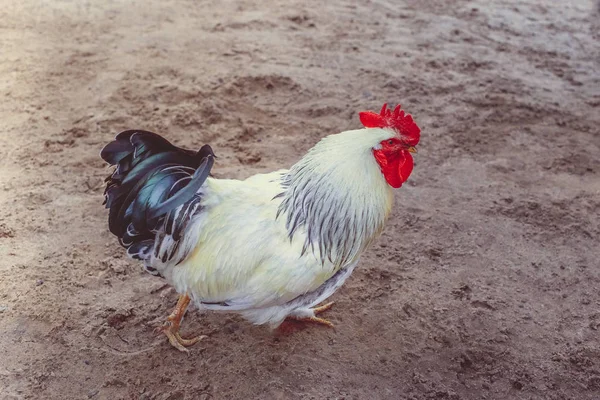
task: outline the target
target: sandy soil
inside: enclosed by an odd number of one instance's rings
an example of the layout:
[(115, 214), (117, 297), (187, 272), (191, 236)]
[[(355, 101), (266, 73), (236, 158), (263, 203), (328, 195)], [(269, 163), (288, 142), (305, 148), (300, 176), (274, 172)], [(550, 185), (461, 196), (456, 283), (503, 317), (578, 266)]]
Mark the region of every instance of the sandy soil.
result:
[[(600, 235), (600, 17), (596, 4), (583, 0), (570, 5), (548, 0), (506, 1), (379, 0), (299, 1), (72, 1), (42, 2), (7, 0), (0, 9), (0, 353), (0, 399), (452, 399), (600, 399), (600, 284), (598, 239)], [(326, 315), (337, 325), (336, 331), (310, 325), (285, 336), (251, 325), (236, 316), (191, 313), (183, 330), (211, 335), (186, 357), (153, 332), (174, 306), (177, 294), (128, 260), (107, 230), (101, 183), (108, 170), (98, 155), (101, 147), (122, 129), (143, 128), (160, 132), (176, 143), (195, 149), (210, 142), (219, 157), (214, 170), (219, 177), (242, 177), (292, 164), (323, 135), (359, 126), (357, 111), (378, 108), (385, 101), (403, 104), (422, 126), (422, 142), (410, 183), (398, 191), (394, 214), (381, 239), (370, 249), (346, 286), (335, 295), (336, 307)]]

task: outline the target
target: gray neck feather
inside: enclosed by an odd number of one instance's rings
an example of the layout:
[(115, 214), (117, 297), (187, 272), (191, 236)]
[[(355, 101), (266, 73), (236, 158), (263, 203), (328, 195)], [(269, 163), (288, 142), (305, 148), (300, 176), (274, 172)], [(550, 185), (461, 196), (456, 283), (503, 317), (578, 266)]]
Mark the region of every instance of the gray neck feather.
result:
[(382, 229), (386, 216), (382, 207), (369, 207), (369, 201), (365, 201), (368, 193), (350, 193), (351, 188), (356, 189), (356, 186), (340, 185), (334, 170), (317, 172), (308, 165), (299, 163), (281, 177), (281, 185), (286, 190), (277, 197), (283, 197), (276, 216), (285, 216), (288, 233), (290, 240), (300, 231), (304, 232), (305, 238), (302, 255), (309, 249), (324, 265), (327, 260), (339, 268), (355, 260), (365, 248)]

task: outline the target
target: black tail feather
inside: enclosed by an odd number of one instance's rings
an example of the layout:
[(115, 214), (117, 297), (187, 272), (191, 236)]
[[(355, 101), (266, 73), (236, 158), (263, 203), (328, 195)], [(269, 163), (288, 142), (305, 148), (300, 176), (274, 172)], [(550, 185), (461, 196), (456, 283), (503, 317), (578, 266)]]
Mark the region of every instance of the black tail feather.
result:
[[(109, 230), (118, 237), (122, 245), (128, 248), (128, 253), (135, 254), (137, 258), (151, 254), (148, 250), (149, 243), (153, 242), (158, 227), (164, 224), (165, 217), (172, 211), (183, 205), (187, 208), (198, 203), (199, 199), (197, 194), (209, 175), (215, 157), (210, 146), (206, 145), (196, 152), (177, 147), (155, 133), (136, 130), (130, 130), (119, 133), (113, 142), (106, 145), (101, 152), (101, 157), (111, 165), (116, 165), (116, 169), (106, 180), (105, 199), (104, 203), (109, 210)], [(173, 228), (179, 236), (182, 228), (180, 224)]]

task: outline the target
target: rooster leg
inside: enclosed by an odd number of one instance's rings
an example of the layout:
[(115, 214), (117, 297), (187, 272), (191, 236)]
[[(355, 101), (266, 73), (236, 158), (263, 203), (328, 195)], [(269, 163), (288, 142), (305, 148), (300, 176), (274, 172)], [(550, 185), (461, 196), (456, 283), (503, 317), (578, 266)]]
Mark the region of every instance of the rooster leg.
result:
[(191, 346), (206, 337), (202, 335), (189, 339), (185, 339), (180, 336), (179, 329), (184, 315), (190, 302), (190, 297), (186, 294), (184, 295), (180, 295), (177, 305), (166, 321), (158, 330), (162, 331), (167, 337), (172, 346), (183, 352), (190, 352), (186, 347)]
[(334, 329), (334, 324), (327, 320), (316, 316), (317, 315), (328, 310), (333, 306), (334, 302), (331, 302), (324, 305), (317, 307), (297, 310), (292, 314), (291, 314), (286, 318), (294, 320), (310, 322), (315, 323), (329, 327)]

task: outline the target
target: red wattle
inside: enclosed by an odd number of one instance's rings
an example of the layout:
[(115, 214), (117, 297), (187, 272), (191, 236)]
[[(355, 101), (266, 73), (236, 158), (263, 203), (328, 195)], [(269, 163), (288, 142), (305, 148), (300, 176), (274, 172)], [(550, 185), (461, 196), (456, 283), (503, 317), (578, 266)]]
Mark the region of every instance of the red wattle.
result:
[(414, 165), (412, 156), (408, 150), (403, 150), (390, 154), (391, 153), (386, 154), (383, 150), (374, 150), (374, 155), (388, 184), (395, 188), (399, 188), (407, 180), (411, 173)]
[(413, 157), (409, 151), (405, 150), (401, 151), (402, 158), (400, 158), (400, 162), (398, 168), (398, 173), (400, 178), (402, 182), (405, 182), (409, 177), (413, 169), (414, 165)]

